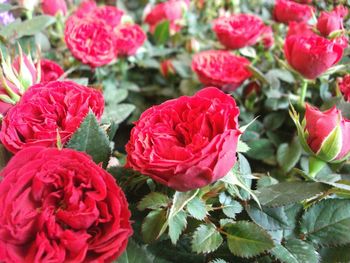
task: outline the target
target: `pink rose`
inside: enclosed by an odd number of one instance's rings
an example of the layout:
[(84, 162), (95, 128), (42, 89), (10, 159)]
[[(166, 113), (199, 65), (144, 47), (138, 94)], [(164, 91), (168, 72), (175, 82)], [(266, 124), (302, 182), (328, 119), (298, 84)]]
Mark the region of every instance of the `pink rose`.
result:
[(263, 22), (260, 18), (253, 15), (245, 14), (237, 14), (229, 17), (221, 17), (215, 20), (213, 25), (213, 29), (216, 35), (219, 40), (226, 48), (231, 49), (238, 49), (246, 46), (250, 46), (255, 44), (259, 41), (262, 34), (266, 32), (266, 27)]
[(57, 143), (57, 136), (60, 136), (62, 144), (65, 144), (80, 125), (83, 120), (91, 109), (99, 119), (103, 113), (104, 105), (104, 101), (101, 92), (69, 81), (55, 81), (53, 82), (43, 83), (32, 86), (15, 106), (10, 109), (2, 122), (0, 134), (0, 139), (4, 146), (10, 151), (15, 153), (24, 148), (31, 146), (36, 146), (55, 147)]
[(54, 16), (59, 12), (60, 12), (64, 15), (68, 14), (67, 13), (67, 6), (65, 0), (42, 0), (42, 7), (43, 13), (49, 15)]
[(287, 0), (276, 0), (276, 3), (273, 12), (274, 17), (276, 21), (287, 24), (292, 21), (299, 22), (306, 22), (312, 18), (312, 15), (314, 11), (313, 7), (308, 5), (302, 4)]
[(241, 133), (238, 128), (238, 120), (239, 110), (233, 98), (217, 89), (212, 87), (203, 89), (191, 97), (184, 96), (153, 107), (145, 111), (137, 122), (131, 132), (131, 137), (126, 147), (127, 155), (127, 166), (136, 170), (167, 186), (179, 191), (186, 191), (204, 186), (216, 181), (226, 175), (234, 165), (236, 158), (236, 150), (238, 139)]
[(284, 49), (285, 56), (289, 64), (297, 71), (307, 79), (315, 79), (337, 63), (342, 57), (343, 53), (343, 47), (338, 44), (331, 41), (325, 38), (319, 36), (315, 34), (316, 35), (294, 35), (287, 37), (285, 42)]
[(41, 61), (40, 59), (41, 78), (41, 82), (48, 82), (57, 80), (64, 74), (64, 70), (62, 69), (60, 65), (53, 61), (48, 59), (42, 59)]
[(5, 263), (16, 262), (111, 262), (120, 256), (127, 246), (128, 238), (133, 234), (129, 219), (130, 213), (125, 196), (111, 175), (97, 165), (84, 153), (69, 149), (59, 149), (40, 147), (29, 147), (17, 153), (0, 174), (2, 178), (0, 185), (0, 261)]
[(192, 63), (192, 69), (197, 75), (200, 81), (205, 85), (211, 85), (219, 87), (226, 91), (232, 91), (236, 89), (247, 79), (251, 76), (251, 72), (246, 68), (250, 63), (248, 59), (238, 56), (234, 55), (228, 51), (209, 50), (207, 51), (201, 52), (193, 56)]
[(117, 54), (130, 56), (135, 54), (138, 48), (142, 46), (146, 39), (146, 35), (140, 26), (136, 24), (127, 24), (121, 26), (116, 29), (116, 47), (118, 52), (119, 53)]
[(170, 59), (166, 59), (160, 63), (160, 71), (162, 75), (164, 78), (168, 78), (170, 76), (175, 74), (176, 72), (176, 71), (171, 60)]

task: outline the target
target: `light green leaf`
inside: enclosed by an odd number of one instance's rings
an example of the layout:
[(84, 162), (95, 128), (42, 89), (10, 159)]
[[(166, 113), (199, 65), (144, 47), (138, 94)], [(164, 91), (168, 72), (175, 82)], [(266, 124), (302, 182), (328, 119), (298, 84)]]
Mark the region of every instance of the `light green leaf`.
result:
[(317, 157), (327, 162), (332, 160), (337, 157), (337, 156), (341, 150), (342, 146), (342, 134), (341, 130), (340, 125), (337, 125), (333, 130), (322, 143), (319, 150), (316, 155), (317, 155)]
[(234, 255), (247, 258), (256, 256), (262, 253), (267, 250), (269, 250), (274, 247), (273, 241), (266, 231), (265, 231), (257, 225), (253, 223), (245, 221), (240, 221), (233, 224), (226, 225), (225, 230), (227, 233), (227, 242), (229, 249)]
[(227, 216), (231, 218), (235, 218), (236, 214), (238, 214), (242, 212), (243, 208), (241, 204), (228, 195), (223, 192), (219, 196), (219, 200), (223, 207), (223, 213)]
[(305, 235), (307, 239), (318, 245), (324, 246), (337, 245), (341, 245), (350, 243), (350, 236), (349, 232), (350, 226), (350, 204), (349, 200), (343, 199), (327, 199), (329, 200), (324, 200), (316, 204), (306, 211), (302, 218), (301, 225), (301, 232)]
[(320, 252), (322, 258), (322, 262), (346, 262), (350, 262), (350, 245), (345, 245), (347, 246), (338, 247), (340, 246), (336, 247), (322, 248)]
[(178, 213), (173, 217), (169, 219), (169, 234), (171, 241), (175, 246), (181, 234), (186, 227), (187, 225), (186, 213), (183, 211), (181, 211)]
[(152, 192), (147, 195), (138, 203), (137, 208), (142, 211), (146, 209), (158, 209), (162, 207), (167, 207), (169, 200), (168, 196), (158, 192)]
[(201, 220), (202, 220), (206, 217), (207, 213), (206, 206), (204, 202), (199, 198), (198, 197), (194, 197), (187, 205), (187, 210), (190, 215), (196, 219)]
[(136, 107), (134, 105), (125, 103), (121, 103), (123, 104), (114, 105), (106, 106), (104, 114), (103, 119), (110, 119), (114, 121), (115, 123), (119, 124), (129, 117), (130, 114), (134, 111)]
[(78, 151), (84, 152), (90, 155), (96, 163), (100, 163), (108, 160), (111, 150), (109, 145), (109, 141), (108, 137), (106, 133), (99, 125), (95, 116), (91, 111), (84, 120), (77, 131), (73, 135), (68, 143), (66, 147), (69, 148), (74, 149)]
[(331, 187), (321, 183), (311, 182), (296, 181), (294, 182), (285, 182), (273, 185), (263, 188), (259, 188), (255, 193), (262, 206), (276, 207), (299, 202), (304, 200), (318, 195), (328, 190)]
[(201, 224), (196, 230), (193, 235), (192, 246), (192, 250), (197, 253), (209, 253), (216, 250), (222, 243), (223, 239), (213, 224)]
[(283, 245), (278, 245), (271, 250), (270, 252), (275, 258), (284, 263), (315, 263), (319, 262), (319, 256), (314, 247), (310, 244), (298, 239), (287, 240), (287, 242)]

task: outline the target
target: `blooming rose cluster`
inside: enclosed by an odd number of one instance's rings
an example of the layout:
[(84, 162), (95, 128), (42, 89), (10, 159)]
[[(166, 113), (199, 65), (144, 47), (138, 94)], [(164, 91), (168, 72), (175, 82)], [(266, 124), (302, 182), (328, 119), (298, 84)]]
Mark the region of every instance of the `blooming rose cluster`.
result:
[(92, 161), (86, 154), (69, 149), (60, 149), (48, 148), (39, 146), (26, 148), (15, 155), (0, 174), (2, 179), (0, 183), (0, 262), (7, 262), (111, 262), (125, 250), (128, 240), (132, 233), (130, 222), (130, 213), (126, 199), (123, 192), (117, 185), (113, 177)]
[(123, 23), (122, 19), (124, 12), (115, 7), (109, 6), (97, 6), (94, 1), (84, 1), (72, 15), (67, 19), (65, 27), (65, 41), (72, 54), (78, 59), (94, 68), (105, 65), (113, 61), (119, 55), (133, 55), (144, 42), (147, 37), (139, 25), (131, 23)]
[(216, 88), (211, 87), (203, 89), (191, 97), (180, 97), (151, 108), (145, 111), (137, 122), (131, 132), (131, 137), (126, 147), (127, 153), (127, 166), (149, 176), (158, 182), (180, 191), (185, 191), (205, 186), (225, 176), (234, 165), (238, 139), (241, 133), (238, 127), (238, 119), (239, 111), (234, 99)]

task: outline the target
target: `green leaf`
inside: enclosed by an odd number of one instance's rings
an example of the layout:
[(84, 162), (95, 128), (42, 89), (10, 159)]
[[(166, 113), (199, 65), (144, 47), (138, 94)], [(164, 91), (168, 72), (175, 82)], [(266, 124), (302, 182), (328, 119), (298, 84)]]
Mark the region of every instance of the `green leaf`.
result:
[(257, 225), (253, 223), (245, 221), (238, 221), (238, 222), (224, 226), (227, 233), (227, 242), (229, 249), (234, 255), (247, 258), (256, 256), (262, 253), (267, 250), (270, 250), (274, 245), (272, 240), (268, 233), (261, 228)]
[(147, 251), (147, 249), (138, 245), (131, 239), (129, 239), (127, 248), (124, 253), (120, 256), (116, 262), (117, 263), (153, 263), (154, 261), (154, 256)]
[(281, 144), (278, 149), (277, 152), (277, 160), (279, 164), (282, 168), (284, 172), (289, 172), (297, 163), (301, 155), (302, 151), (302, 149), (299, 140), (298, 141), (296, 137), (291, 143), (290, 146), (286, 143)]
[(284, 112), (280, 111), (281, 112), (273, 112), (267, 115), (264, 119), (263, 124), (264, 122), (264, 127), (269, 130), (275, 130), (282, 126), (286, 118), (286, 114)]
[(201, 224), (196, 230), (193, 235), (192, 246), (192, 250), (197, 253), (209, 253), (216, 250), (222, 244), (223, 240), (223, 239), (219, 232), (218, 232), (213, 224)]
[(138, 203), (137, 208), (141, 211), (142, 211), (146, 209), (158, 209), (162, 207), (167, 207), (169, 203), (169, 199), (168, 196), (158, 192), (152, 192), (147, 195)]
[(119, 124), (129, 117), (130, 114), (134, 111), (136, 107), (134, 105), (125, 103), (120, 103), (122, 104), (114, 105), (110, 105), (105, 108), (103, 119), (110, 119), (114, 121), (115, 123)]
[(311, 182), (294, 181), (296, 182), (285, 182), (273, 185), (263, 188), (261, 188), (255, 191), (256, 195), (260, 202), (262, 206), (276, 207), (299, 202), (304, 200), (318, 195), (328, 190), (331, 187), (321, 183)]
[(348, 246), (329, 248), (323, 248), (320, 250), (320, 254), (322, 259), (322, 262), (350, 262), (350, 245), (346, 245)]
[(202, 220), (206, 217), (207, 213), (206, 206), (204, 202), (199, 198), (198, 197), (194, 197), (187, 205), (187, 210), (189, 214), (193, 217), (198, 220)]
[(271, 250), (270, 252), (275, 258), (284, 263), (315, 263), (319, 262), (319, 256), (314, 247), (310, 244), (298, 239), (287, 240), (287, 242), (283, 245), (278, 245)]
[(247, 212), (250, 217), (254, 222), (262, 227), (266, 230), (280, 230), (288, 228), (288, 219), (285, 212), (283, 207), (274, 208), (262, 207), (262, 209), (259, 209), (254, 203), (252, 204), (247, 206), (246, 209)]
[(243, 209), (242, 205), (231, 197), (232, 196), (226, 195), (224, 192), (219, 195), (219, 200), (223, 207), (223, 213), (227, 216), (231, 218), (235, 218), (237, 213), (238, 214), (241, 213)]
[(176, 244), (181, 234), (186, 227), (187, 225), (186, 213), (183, 211), (181, 211), (178, 213), (173, 217), (169, 219), (169, 235), (171, 240), (174, 245)]
[(257, 139), (259, 140), (255, 140), (247, 142), (247, 143), (250, 148), (250, 150), (245, 154), (248, 156), (253, 159), (260, 160), (262, 160), (267, 159), (274, 155), (274, 145), (267, 139)]
[(327, 199), (329, 200), (324, 200), (314, 205), (303, 215), (301, 223), (301, 232), (305, 235), (307, 239), (317, 244), (322, 246), (337, 245), (341, 245), (350, 243), (350, 236), (349, 232), (350, 226), (350, 204), (349, 200), (341, 199)]
[(106, 133), (99, 125), (95, 116), (92, 112), (88, 112), (90, 113), (87, 115), (77, 131), (73, 135), (68, 143), (66, 147), (69, 148), (84, 152), (90, 155), (96, 163), (104, 162), (104, 161), (108, 160), (111, 150), (109, 145), (109, 141), (108, 137)]
[(151, 211), (145, 218), (143, 222), (141, 230), (144, 242), (146, 243), (150, 243), (154, 241), (162, 234), (162, 230), (163, 226), (166, 222), (166, 211), (164, 210), (154, 210), (156, 211)]
[(170, 36), (170, 23), (167, 19), (166, 21), (162, 22), (157, 25), (155, 30), (154, 33), (154, 38), (157, 44), (161, 45), (166, 43), (168, 40)]
[(42, 16), (36, 16), (29, 20), (25, 20), (24, 22), (16, 22), (9, 24), (5, 27), (1, 28), (0, 33), (1, 36), (7, 38), (14, 38), (18, 39), (24, 36), (29, 36), (34, 35), (47, 27), (55, 22), (55, 17), (53, 17), (45, 15), (40, 15)]
[(228, 262), (222, 259), (215, 259), (209, 262), (210, 263), (228, 263)]

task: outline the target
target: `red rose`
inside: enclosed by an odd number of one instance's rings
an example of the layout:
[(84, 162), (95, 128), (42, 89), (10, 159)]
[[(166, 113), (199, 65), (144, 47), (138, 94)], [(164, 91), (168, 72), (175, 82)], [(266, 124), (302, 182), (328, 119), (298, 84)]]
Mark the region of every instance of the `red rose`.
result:
[(30, 88), (16, 105), (10, 109), (3, 120), (0, 135), (1, 141), (8, 150), (15, 153), (23, 148), (34, 145), (38, 146), (55, 147), (57, 142), (57, 134), (59, 134), (63, 144), (67, 141), (80, 125), (90, 109), (93, 111), (98, 118), (103, 114), (104, 102), (101, 92), (69, 81), (56, 81), (54, 82), (44, 83), (35, 85)]
[(344, 16), (346, 16), (347, 12), (346, 8), (342, 6), (339, 6), (330, 12), (327, 12), (323, 11), (318, 19), (317, 24), (317, 28), (323, 36), (328, 37), (332, 32), (340, 30), (344, 30), (343, 21)]
[(221, 51), (211, 50), (199, 53), (195, 55), (192, 60), (192, 67), (193, 71), (197, 74), (200, 81), (205, 85), (211, 85), (219, 87), (227, 91), (232, 91), (239, 87), (243, 82), (251, 76), (251, 72), (246, 67), (251, 63), (245, 58), (234, 55), (228, 51)]
[[(316, 108), (306, 105), (305, 120), (304, 118), (305, 128), (305, 138), (308, 145), (315, 154), (319, 156), (319, 158), (327, 161), (340, 160), (350, 153), (350, 120), (343, 118), (340, 111), (335, 106), (327, 111), (321, 112)], [(326, 142), (332, 132), (335, 133), (339, 133), (338, 136), (333, 135), (336, 140)]]
[(250, 46), (255, 44), (259, 41), (261, 34), (265, 32), (266, 28), (263, 22), (260, 18), (253, 15), (245, 14), (238, 14), (227, 17), (222, 17), (215, 20), (213, 25), (213, 29), (216, 35), (219, 40), (226, 48), (231, 49), (238, 49), (246, 46)]
[(177, 32), (181, 30), (181, 26), (180, 22), (184, 14), (184, 10), (188, 8), (189, 2), (182, 0), (169, 0), (162, 3), (157, 4), (154, 8), (148, 11), (144, 11), (146, 12), (144, 21), (150, 26), (150, 32), (153, 33), (158, 24), (164, 21), (170, 21), (170, 28), (172, 32)]
[(60, 12), (64, 15), (66, 15), (67, 11), (67, 6), (65, 0), (43, 0), (42, 3), (42, 7), (43, 13), (49, 15), (54, 16), (59, 12)]
[(344, 99), (349, 102), (350, 102), (350, 74), (348, 74), (343, 77), (338, 79), (337, 82), (338, 86), (340, 90), (343, 95)]
[(116, 40), (113, 30), (109, 25), (98, 19), (93, 20), (89, 18), (83, 18), (81, 19), (74, 15), (69, 17), (66, 22), (64, 36), (65, 34), (65, 41), (73, 56), (92, 67), (97, 67), (105, 65), (109, 63), (117, 57)]
[(120, 256), (127, 246), (128, 238), (133, 234), (129, 219), (130, 213), (126, 199), (123, 192), (118, 186), (112, 176), (97, 165), (86, 154), (70, 149), (59, 149), (40, 147), (29, 147), (16, 154), (1, 173), (2, 179), (0, 186), (0, 262), (111, 262)]
[(265, 26), (265, 28), (263, 32), (262, 31), (261, 40), (263, 45), (265, 49), (267, 49), (271, 48), (274, 44), (274, 36), (272, 28), (269, 26)]
[(294, 1), (284, 0), (276, 0), (276, 3), (273, 12), (274, 17), (276, 21), (281, 22), (287, 24), (292, 21), (301, 22), (306, 22), (311, 18), (314, 11), (314, 8), (308, 5), (301, 4), (293, 2)]
[(289, 23), (289, 25), (287, 35), (287, 37), (294, 35), (304, 35), (306, 36), (315, 35), (317, 34), (313, 31), (311, 26), (304, 22), (295, 22), (293, 21)]
[(236, 158), (236, 149), (238, 138), (241, 133), (238, 128), (238, 119), (239, 111), (234, 99), (215, 88), (205, 88), (191, 97), (184, 96), (153, 107), (145, 111), (137, 122), (131, 132), (131, 137), (126, 147), (127, 153), (127, 166), (149, 176), (158, 182), (180, 191), (186, 191), (207, 185), (225, 176), (234, 165)]
[(48, 59), (42, 59), (41, 61), (40, 59), (41, 77), (41, 82), (48, 82), (57, 80), (64, 74), (64, 70), (62, 69), (60, 65), (53, 61)]
[(286, 39), (284, 46), (284, 50), (285, 56), (289, 64), (297, 71), (307, 79), (314, 79), (321, 75), (327, 70), (338, 62), (342, 57), (343, 53), (343, 49), (340, 45), (320, 36), (316, 35), (292, 35)]
[(176, 72), (176, 71), (171, 60), (170, 59), (166, 59), (160, 63), (160, 71), (162, 75), (164, 78), (168, 78), (170, 76), (175, 74)]
[(135, 54), (138, 48), (142, 46), (146, 39), (146, 36), (142, 29), (139, 25), (135, 24), (131, 25), (128, 24), (121, 26), (116, 29), (116, 49), (117, 47), (118, 54), (130, 56)]

